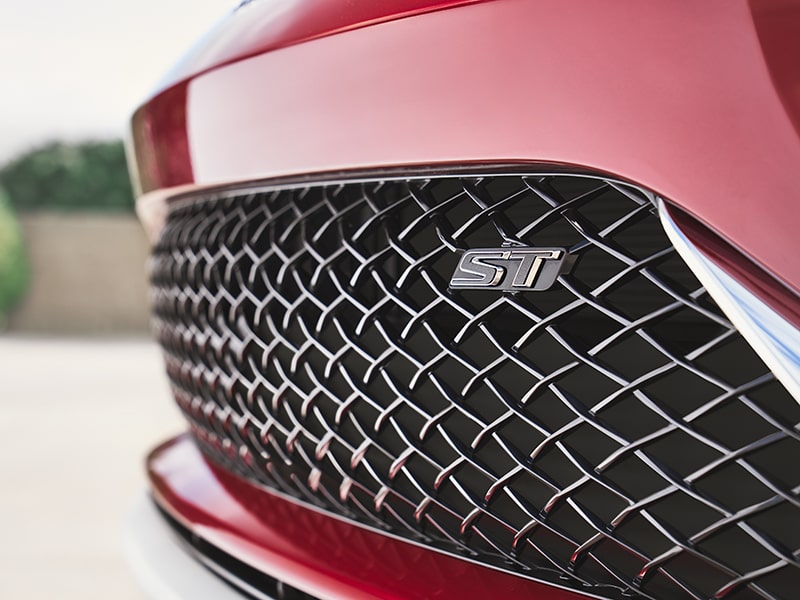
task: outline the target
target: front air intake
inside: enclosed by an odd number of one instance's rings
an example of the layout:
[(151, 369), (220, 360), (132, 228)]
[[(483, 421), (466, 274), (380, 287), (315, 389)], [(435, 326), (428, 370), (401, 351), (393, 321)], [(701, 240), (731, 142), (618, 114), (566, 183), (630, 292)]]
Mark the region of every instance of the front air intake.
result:
[[(212, 460), (247, 479), (367, 525), (494, 566), (603, 597), (795, 599), (800, 580), (800, 408), (733, 327), (673, 249), (660, 225), (652, 197), (638, 188), (606, 178), (563, 174), (507, 175), (416, 178), (310, 184), (211, 194), (174, 203), (151, 262), (156, 331), (163, 348), (174, 393), (203, 452)], [(450, 285), (464, 251), (489, 249), (562, 248), (568, 256), (547, 290)]]

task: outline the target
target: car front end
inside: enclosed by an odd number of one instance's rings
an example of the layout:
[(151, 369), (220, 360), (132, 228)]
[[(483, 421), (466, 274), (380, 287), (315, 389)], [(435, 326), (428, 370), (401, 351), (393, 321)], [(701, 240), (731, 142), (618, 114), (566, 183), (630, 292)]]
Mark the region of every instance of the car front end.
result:
[(188, 432), (155, 449), (147, 460), (151, 489), (131, 518), (128, 554), (146, 589), (155, 597), (358, 598), (660, 598), (790, 599), (800, 585), (800, 301), (800, 263), (795, 258), (800, 211), (800, 95), (800, 3), (786, 0), (578, 3), (543, 0), (361, 2), (253, 0), (238, 7), (188, 54), (133, 116), (130, 155), (139, 196), (137, 209), (154, 245), (150, 265), (154, 327), (176, 402), (187, 419)]

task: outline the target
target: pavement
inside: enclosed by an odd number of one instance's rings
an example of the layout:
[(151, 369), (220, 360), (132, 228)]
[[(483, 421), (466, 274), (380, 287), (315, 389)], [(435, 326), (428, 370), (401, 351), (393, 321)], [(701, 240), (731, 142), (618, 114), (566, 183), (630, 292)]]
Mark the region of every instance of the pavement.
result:
[(148, 339), (56, 339), (0, 336), (0, 514), (4, 518), (0, 535), (0, 599), (144, 599), (127, 568), (122, 549), (122, 532), (127, 511), (145, 485), (144, 456), (154, 445), (183, 430), (182, 420), (170, 397), (158, 347)]

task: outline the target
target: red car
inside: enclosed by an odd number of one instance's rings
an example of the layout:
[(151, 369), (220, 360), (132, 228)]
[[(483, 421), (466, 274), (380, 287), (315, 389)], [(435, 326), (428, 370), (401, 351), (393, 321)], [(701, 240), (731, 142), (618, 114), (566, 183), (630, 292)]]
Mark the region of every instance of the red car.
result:
[(754, 0), (566, 2), (553, 0), (306, 0), (294, 2), (255, 0), (241, 4), (191, 51), (133, 116), (131, 152), (141, 218), (153, 240), (151, 271), (154, 327), (188, 432), (154, 450), (147, 461), (152, 490), (132, 515), (128, 543), (132, 563), (146, 589), (155, 597), (356, 598), (689, 598), (794, 600), (800, 589), (800, 275), (800, 1)]

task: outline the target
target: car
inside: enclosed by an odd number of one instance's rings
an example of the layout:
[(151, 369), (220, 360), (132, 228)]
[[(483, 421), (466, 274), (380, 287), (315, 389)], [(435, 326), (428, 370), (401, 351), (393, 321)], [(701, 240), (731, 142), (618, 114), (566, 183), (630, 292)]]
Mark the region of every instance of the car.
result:
[(156, 598), (520, 598), (795, 599), (800, 585), (800, 264), (796, 257), (800, 227), (800, 1), (754, 0), (565, 2), (553, 0), (303, 0), (296, 2), (253, 0), (234, 9), (174, 67), (132, 117), (129, 149), (139, 215), (154, 245), (150, 262), (154, 334), (161, 346), (174, 398), (186, 419), (187, 431), (153, 450), (147, 461), (150, 485), (130, 516), (126, 543), (132, 567), (146, 591)]

